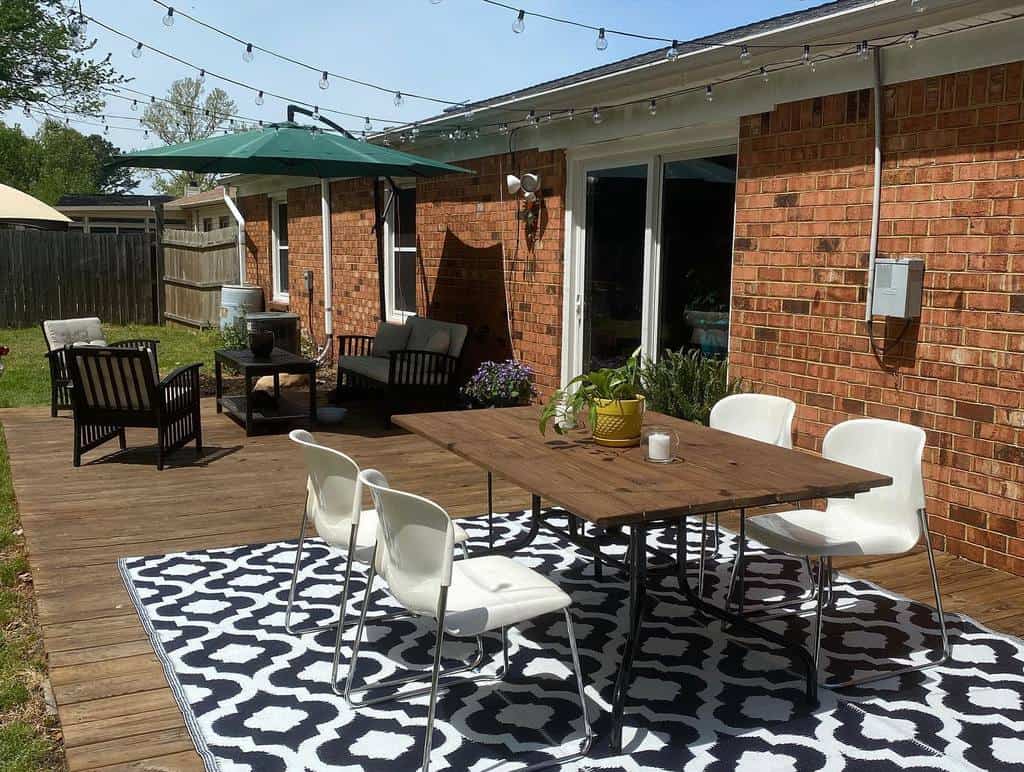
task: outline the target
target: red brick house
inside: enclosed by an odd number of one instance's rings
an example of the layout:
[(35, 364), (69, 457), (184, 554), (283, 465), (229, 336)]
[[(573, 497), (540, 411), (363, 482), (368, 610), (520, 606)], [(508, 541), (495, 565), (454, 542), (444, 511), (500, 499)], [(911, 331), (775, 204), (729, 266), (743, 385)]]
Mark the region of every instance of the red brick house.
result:
[[(640, 345), (651, 356), (668, 347), (695, 347), (728, 356), (732, 373), (798, 402), (796, 444), (814, 450), (831, 424), (863, 415), (905, 420), (928, 430), (927, 491), (934, 539), (946, 551), (1024, 575), (1024, 154), (1024, 20), (1014, 3), (971, 0), (911, 4), (910, 0), (845, 0), (717, 35), (668, 59), (664, 49), (472, 105), (472, 122), (462, 110), (420, 122), (414, 152), (456, 162), (475, 174), (418, 181), (406, 188), (386, 233), (385, 315), (396, 320), (411, 312), (470, 324), (472, 358), (516, 356), (534, 367), (543, 391)], [(235, 177), (248, 238), (248, 280), (261, 285), (272, 307), (290, 308), (323, 341), (325, 324), (321, 187), (313, 180)], [(365, 179), (332, 181), (329, 190), (334, 332), (373, 332), (380, 315), (371, 182)], [(921, 317), (908, 324), (864, 317), (873, 252), (880, 256), (924, 259), (925, 287)], [(508, 193), (506, 174), (540, 175), (534, 223), (523, 218), (524, 198)], [(874, 226), (876, 93), (882, 108), (878, 221)], [(872, 59), (855, 54), (860, 40), (878, 47), (881, 75), (877, 92)], [(313, 271), (313, 293), (305, 292), (303, 271)], [(388, 133), (394, 143), (410, 135), (407, 127)], [(804, 43), (810, 45), (813, 65), (800, 61)]]

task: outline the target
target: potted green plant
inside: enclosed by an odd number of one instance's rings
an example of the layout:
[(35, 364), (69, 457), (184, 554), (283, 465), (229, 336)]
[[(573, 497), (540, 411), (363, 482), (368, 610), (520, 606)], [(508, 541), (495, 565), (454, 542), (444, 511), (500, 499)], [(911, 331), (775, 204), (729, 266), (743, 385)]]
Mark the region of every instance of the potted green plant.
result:
[(640, 387), (652, 411), (707, 425), (711, 410), (718, 401), (727, 396), (746, 391), (748, 386), (741, 380), (728, 378), (728, 362), (723, 358), (707, 355), (696, 349), (675, 351), (666, 350), (657, 361), (646, 361), (640, 373)]
[(640, 444), (646, 398), (640, 393), (640, 362), (638, 348), (622, 367), (605, 368), (580, 375), (574, 379), (563, 389), (554, 392), (543, 408), (540, 419), (540, 430), (544, 434), (553, 420), (556, 433), (565, 434), (567, 422), (571, 424), (579, 415), (586, 415), (595, 443), (611, 447), (628, 447)]
[(512, 359), (500, 362), (488, 361), (483, 362), (461, 391), (469, 406), (477, 408), (506, 407), (527, 405), (536, 393), (533, 383), (534, 374), (530, 366)]

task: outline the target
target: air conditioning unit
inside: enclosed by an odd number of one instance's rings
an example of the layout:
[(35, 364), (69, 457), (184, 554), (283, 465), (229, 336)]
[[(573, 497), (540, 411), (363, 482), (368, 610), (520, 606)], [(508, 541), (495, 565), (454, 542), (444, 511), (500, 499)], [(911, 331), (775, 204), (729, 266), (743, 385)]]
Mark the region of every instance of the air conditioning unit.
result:
[(922, 301), (924, 268), (924, 261), (919, 259), (876, 258), (874, 269), (874, 286), (872, 292), (872, 315), (907, 319), (920, 317)]

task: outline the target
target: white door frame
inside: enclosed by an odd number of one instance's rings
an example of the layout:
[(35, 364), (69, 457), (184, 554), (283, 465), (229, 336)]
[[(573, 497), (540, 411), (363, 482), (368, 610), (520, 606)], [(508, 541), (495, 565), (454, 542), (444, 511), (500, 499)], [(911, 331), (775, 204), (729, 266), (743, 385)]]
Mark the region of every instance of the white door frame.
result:
[(664, 164), (673, 161), (736, 153), (736, 128), (734, 124), (717, 137), (702, 136), (691, 143), (652, 145), (649, 138), (638, 138), (632, 151), (615, 142), (618, 152), (589, 147), (567, 151), (567, 171), (563, 291), (563, 316), (561, 366), (561, 381), (563, 385), (583, 370), (584, 311), (583, 305), (586, 276), (586, 174), (593, 170), (644, 164), (648, 172), (643, 263), (643, 301), (641, 351), (645, 357), (657, 358), (660, 299), (662, 183)]

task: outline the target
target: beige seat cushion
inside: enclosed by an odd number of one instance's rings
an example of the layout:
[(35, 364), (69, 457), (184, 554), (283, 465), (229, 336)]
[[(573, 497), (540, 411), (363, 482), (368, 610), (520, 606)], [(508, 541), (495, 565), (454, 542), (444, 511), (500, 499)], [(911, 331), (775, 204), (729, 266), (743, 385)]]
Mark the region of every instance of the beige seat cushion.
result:
[(390, 363), (389, 359), (371, 356), (342, 356), (339, 360), (339, 366), (343, 369), (366, 377), (382, 383), (388, 383)]
[(78, 344), (105, 345), (105, 340), (100, 319), (95, 317), (87, 317), (59, 320), (47, 320), (43, 322), (43, 330), (50, 350), (60, 349), (67, 345)]

